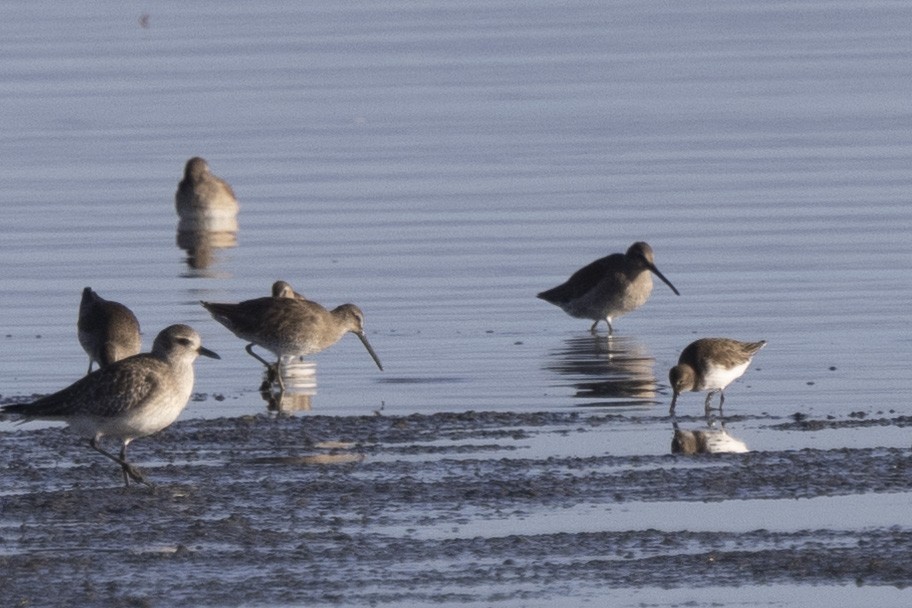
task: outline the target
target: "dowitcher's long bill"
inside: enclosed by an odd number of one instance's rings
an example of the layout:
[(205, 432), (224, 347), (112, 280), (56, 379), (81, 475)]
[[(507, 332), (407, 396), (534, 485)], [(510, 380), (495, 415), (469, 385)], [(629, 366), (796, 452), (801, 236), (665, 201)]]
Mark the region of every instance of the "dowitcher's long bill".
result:
[[(364, 333), (364, 317), (362, 311), (353, 304), (343, 304), (330, 311), (313, 301), (291, 297), (266, 297), (243, 301), (236, 304), (201, 302), (214, 318), (240, 338), (248, 342), (247, 352), (277, 372), (283, 357), (315, 354), (333, 345), (349, 332), (354, 333), (362, 342), (379, 369), (383, 369), (380, 361)], [(252, 349), (254, 343), (274, 353), (279, 359), (274, 366), (255, 354)], [(281, 387), (281, 373), (276, 374)]]
[(100, 367), (104, 367), (116, 361), (139, 353), (141, 346), (140, 328), (138, 320), (129, 308), (117, 302), (105, 300), (89, 287), (85, 287), (82, 294), (77, 325), (79, 342), (89, 357), (88, 373), (92, 371), (93, 361)]
[(612, 320), (638, 308), (646, 302), (653, 288), (652, 273), (659, 277), (676, 295), (680, 295), (678, 291), (655, 265), (652, 248), (646, 242), (635, 242), (624, 254), (616, 253), (597, 260), (578, 270), (564, 283), (546, 291), (539, 293), (537, 297), (557, 306), (573, 317), (594, 320), (590, 331), (595, 332), (597, 324), (603, 320), (607, 323), (610, 336), (613, 332)]
[(206, 161), (200, 157), (193, 157), (186, 162), (183, 179), (179, 182), (175, 197), (175, 202), (177, 211), (182, 220), (197, 221), (232, 218), (238, 213), (239, 206), (232, 188), (226, 181), (212, 174)]
[(726, 338), (704, 338), (692, 342), (682, 351), (677, 365), (669, 370), (669, 377), (673, 392), (669, 413), (673, 415), (678, 397), (682, 393), (688, 391), (708, 391), (704, 405), (706, 413), (709, 414), (712, 395), (718, 392), (720, 396), (720, 411), (724, 402), (724, 389), (733, 381), (743, 375), (755, 354), (765, 345), (767, 341), (743, 342)]
[[(132, 440), (153, 434), (169, 426), (185, 407), (190, 397), (194, 383), (193, 363), (199, 355), (219, 359), (218, 355), (202, 346), (198, 333), (187, 325), (172, 325), (159, 333), (154, 342), (151, 353), (140, 354), (115, 362), (84, 377), (65, 389), (28, 404), (4, 405), (2, 412), (24, 416), (25, 420), (35, 419), (65, 421), (76, 432), (88, 437), (92, 448), (120, 465), (126, 485), (132, 480), (148, 484), (139, 470), (126, 460), (127, 447)], [(103, 449), (99, 443), (103, 437), (118, 438), (122, 443), (119, 457)]]

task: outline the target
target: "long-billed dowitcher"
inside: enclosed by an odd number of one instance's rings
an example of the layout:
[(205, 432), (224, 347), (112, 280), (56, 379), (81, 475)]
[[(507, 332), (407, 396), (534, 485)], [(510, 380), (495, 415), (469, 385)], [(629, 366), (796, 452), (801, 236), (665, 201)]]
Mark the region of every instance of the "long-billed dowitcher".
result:
[(594, 320), (590, 330), (594, 333), (599, 322), (603, 320), (608, 324), (609, 336), (613, 333), (612, 320), (638, 308), (646, 302), (652, 291), (653, 283), (650, 272), (654, 273), (678, 295), (678, 291), (655, 266), (652, 248), (646, 242), (636, 242), (623, 254), (617, 253), (598, 259), (577, 271), (565, 282), (551, 289), (539, 293), (537, 297), (557, 306), (573, 317)]
[(708, 391), (705, 402), (705, 412), (709, 414), (712, 395), (717, 392), (720, 394), (720, 411), (724, 402), (724, 389), (733, 381), (743, 375), (755, 354), (765, 345), (767, 341), (743, 342), (726, 338), (702, 338), (691, 343), (681, 352), (678, 363), (668, 373), (673, 392), (669, 413), (673, 415), (677, 399), (680, 394), (687, 391)]
[[(201, 346), (201, 339), (196, 331), (185, 325), (172, 325), (161, 331), (155, 339), (151, 353), (140, 354), (115, 362), (84, 377), (68, 387), (31, 403), (6, 405), (1, 410), (6, 413), (22, 415), (26, 420), (36, 419), (65, 421), (75, 432), (89, 437), (89, 446), (121, 466), (126, 486), (132, 480), (149, 485), (139, 470), (126, 460), (127, 447), (132, 440), (153, 434), (170, 425), (185, 407), (190, 397), (194, 383), (193, 363), (199, 355), (219, 359), (217, 354)], [(118, 438), (122, 443), (119, 457), (103, 449), (99, 443), (103, 437)]]
[(79, 342), (89, 357), (88, 374), (92, 371), (93, 361), (100, 367), (104, 367), (116, 361), (139, 353), (141, 348), (140, 325), (132, 311), (124, 305), (117, 302), (105, 300), (89, 287), (83, 289), (77, 325)]
[[(343, 304), (330, 311), (314, 301), (292, 297), (267, 297), (248, 300), (234, 304), (201, 302), (214, 318), (241, 339), (250, 342), (245, 348), (249, 354), (263, 363), (270, 370), (274, 370), (280, 386), (285, 389), (279, 367), (284, 356), (305, 356), (317, 353), (333, 345), (349, 332), (354, 333), (360, 339), (379, 369), (383, 369), (381, 362), (369, 342), (364, 332), (364, 317), (362, 311), (353, 304)], [(274, 353), (279, 358), (275, 364), (270, 364), (252, 350), (254, 343)]]
[(222, 179), (212, 174), (206, 161), (200, 157), (193, 157), (186, 162), (183, 180), (179, 182), (175, 197), (175, 202), (177, 211), (182, 220), (197, 221), (232, 218), (238, 213), (239, 207), (234, 193), (230, 185)]

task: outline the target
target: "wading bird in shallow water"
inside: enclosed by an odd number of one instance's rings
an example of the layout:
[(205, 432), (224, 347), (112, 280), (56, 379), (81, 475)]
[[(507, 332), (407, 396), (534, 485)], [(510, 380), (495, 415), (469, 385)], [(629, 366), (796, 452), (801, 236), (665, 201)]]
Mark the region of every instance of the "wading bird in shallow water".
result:
[(766, 345), (766, 341), (744, 342), (726, 338), (702, 338), (691, 343), (682, 351), (677, 365), (669, 370), (669, 378), (673, 391), (669, 413), (673, 416), (677, 399), (680, 394), (687, 391), (708, 391), (705, 402), (705, 411), (708, 416), (713, 393), (720, 393), (720, 412), (724, 402), (724, 389), (733, 381), (743, 375), (755, 354)]
[(83, 290), (77, 325), (79, 342), (89, 357), (88, 374), (92, 371), (93, 361), (102, 368), (116, 361), (139, 353), (141, 346), (140, 328), (138, 320), (129, 308), (117, 302), (106, 300), (93, 291), (89, 286)]
[(193, 157), (186, 162), (183, 179), (179, 182), (175, 197), (176, 208), (179, 216), (182, 220), (193, 222), (202, 222), (220, 219), (230, 219), (237, 215), (239, 207), (232, 188), (226, 181), (212, 174), (206, 161), (200, 157)]
[[(364, 317), (362, 311), (353, 304), (343, 304), (330, 311), (314, 301), (287, 295), (283, 297), (265, 297), (243, 301), (236, 304), (201, 302), (214, 318), (241, 339), (250, 343), (246, 346), (247, 352), (266, 366), (278, 381), (280, 389), (285, 390), (280, 367), (283, 357), (305, 356), (318, 353), (335, 344), (348, 332), (354, 333), (361, 341), (379, 369), (384, 369), (364, 332)], [(252, 348), (255, 344), (267, 349), (278, 357), (278, 361), (273, 365), (255, 353)]]
[[(6, 405), (1, 409), (4, 413), (20, 415), (26, 419), (65, 421), (75, 432), (88, 437), (92, 448), (120, 465), (126, 486), (132, 480), (149, 485), (139, 470), (126, 460), (127, 447), (133, 439), (153, 434), (169, 426), (186, 406), (194, 385), (193, 362), (201, 355), (217, 359), (218, 355), (202, 346), (198, 333), (187, 325), (172, 325), (160, 332), (154, 342), (151, 353), (138, 354), (111, 364), (84, 377), (65, 389), (31, 403)], [(103, 449), (99, 443), (104, 436), (119, 439), (122, 443), (119, 457)]]
[(652, 248), (646, 242), (635, 242), (624, 254), (616, 253), (597, 260), (578, 270), (564, 283), (546, 291), (539, 293), (537, 297), (557, 306), (573, 317), (594, 320), (590, 330), (594, 333), (599, 322), (603, 320), (608, 324), (609, 336), (613, 333), (612, 320), (638, 308), (646, 302), (653, 288), (651, 273), (656, 274), (676, 295), (680, 295), (678, 291), (655, 266)]

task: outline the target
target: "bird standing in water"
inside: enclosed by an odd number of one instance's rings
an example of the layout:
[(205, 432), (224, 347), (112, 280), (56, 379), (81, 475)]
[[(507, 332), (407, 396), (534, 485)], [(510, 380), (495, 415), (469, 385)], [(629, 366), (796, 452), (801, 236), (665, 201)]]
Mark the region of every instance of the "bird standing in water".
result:
[(680, 394), (687, 391), (708, 391), (704, 405), (706, 414), (710, 412), (711, 398), (717, 391), (720, 395), (720, 412), (724, 403), (724, 389), (733, 381), (743, 375), (755, 354), (766, 345), (766, 341), (750, 342), (743, 342), (727, 338), (702, 338), (691, 343), (681, 352), (678, 363), (668, 373), (673, 392), (669, 413), (674, 414), (676, 402)]
[[(284, 390), (280, 365), (283, 357), (311, 355), (322, 351), (336, 343), (348, 332), (354, 333), (361, 341), (379, 369), (384, 369), (364, 332), (364, 314), (355, 304), (344, 304), (330, 310), (315, 302), (298, 297), (292, 290), (290, 295), (279, 286), (273, 285), (273, 292), (280, 295), (247, 300), (235, 304), (200, 302), (214, 318), (241, 339), (250, 342), (246, 347), (247, 352), (266, 366), (277, 378), (280, 388)], [(279, 358), (275, 365), (268, 362), (253, 351), (254, 343), (272, 352)]]
[(573, 317), (594, 320), (590, 330), (594, 333), (599, 322), (603, 320), (608, 324), (609, 336), (613, 333), (612, 320), (638, 308), (646, 302), (653, 288), (652, 273), (659, 277), (676, 295), (680, 295), (678, 291), (655, 266), (652, 248), (646, 242), (635, 242), (624, 254), (616, 253), (599, 259), (578, 270), (565, 282), (551, 289), (539, 293), (537, 297), (557, 306)]
[(179, 217), (184, 221), (208, 224), (214, 220), (232, 219), (238, 214), (239, 206), (231, 186), (224, 180), (211, 173), (207, 162), (202, 157), (193, 157), (186, 162), (183, 179), (179, 182), (175, 197), (175, 204)]

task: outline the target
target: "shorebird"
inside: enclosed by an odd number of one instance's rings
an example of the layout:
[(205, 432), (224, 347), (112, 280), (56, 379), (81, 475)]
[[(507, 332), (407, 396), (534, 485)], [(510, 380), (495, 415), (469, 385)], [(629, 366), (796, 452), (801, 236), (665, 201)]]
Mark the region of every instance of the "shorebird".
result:
[(129, 308), (117, 302), (105, 300), (89, 287), (83, 289), (77, 325), (79, 342), (89, 357), (88, 373), (92, 372), (93, 362), (98, 362), (99, 369), (114, 362), (140, 352), (141, 345), (140, 328), (138, 320)]
[[(234, 304), (201, 302), (214, 318), (241, 339), (250, 342), (246, 347), (247, 352), (266, 366), (269, 371), (274, 372), (282, 391), (284, 387), (279, 367), (284, 356), (306, 356), (320, 352), (333, 345), (349, 332), (358, 336), (379, 369), (383, 369), (382, 365), (364, 333), (364, 319), (362, 311), (353, 304), (343, 304), (330, 311), (316, 302), (293, 297), (267, 297), (248, 300)], [(279, 360), (273, 365), (252, 351), (255, 344), (273, 352)]]
[(296, 292), (288, 282), (281, 280), (277, 280), (272, 287), (272, 296), (275, 298), (289, 298), (301, 300), (308, 300), (305, 296)]
[[(176, 210), (181, 219), (193, 222), (207, 222), (220, 219), (231, 220), (238, 213), (239, 207), (231, 186), (225, 181), (211, 173), (207, 163), (202, 157), (193, 157), (186, 162), (183, 180), (179, 182), (175, 197)], [(206, 228), (214, 229), (207, 223)]]
[(656, 274), (676, 295), (680, 295), (678, 291), (655, 266), (652, 248), (646, 242), (635, 242), (624, 254), (616, 253), (599, 259), (578, 270), (565, 282), (551, 289), (539, 293), (537, 297), (557, 306), (573, 317), (594, 320), (590, 330), (594, 333), (599, 322), (603, 320), (608, 324), (609, 336), (613, 333), (612, 320), (638, 308), (646, 302), (652, 291), (653, 283), (650, 272)]
[[(120, 465), (126, 486), (131, 480), (149, 485), (139, 470), (126, 460), (127, 446), (135, 439), (153, 434), (169, 426), (187, 405), (194, 383), (193, 364), (198, 355), (219, 359), (217, 354), (201, 346), (200, 336), (190, 326), (172, 325), (161, 331), (155, 339), (151, 353), (140, 354), (115, 362), (84, 377), (68, 387), (31, 403), (6, 405), (1, 408), (4, 413), (21, 415), (26, 420), (38, 419), (64, 421), (76, 432), (89, 438), (89, 446)], [(103, 449), (99, 443), (103, 437), (117, 438), (123, 443), (118, 457)]]
[(670, 369), (669, 377), (673, 392), (669, 413), (673, 416), (677, 399), (682, 392), (691, 391), (697, 392), (708, 391), (705, 402), (705, 410), (708, 416), (712, 397), (717, 391), (720, 395), (719, 410), (724, 403), (724, 389), (733, 381), (743, 375), (755, 354), (765, 345), (767, 341), (743, 342), (726, 338), (702, 338), (691, 343), (681, 353), (677, 365)]

